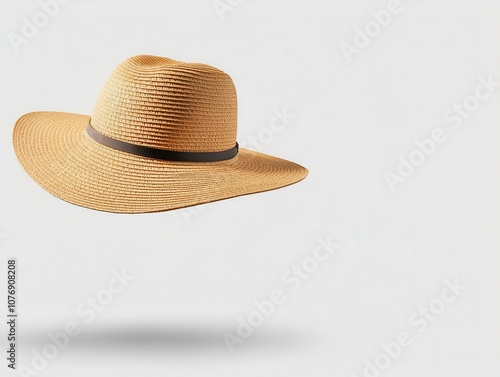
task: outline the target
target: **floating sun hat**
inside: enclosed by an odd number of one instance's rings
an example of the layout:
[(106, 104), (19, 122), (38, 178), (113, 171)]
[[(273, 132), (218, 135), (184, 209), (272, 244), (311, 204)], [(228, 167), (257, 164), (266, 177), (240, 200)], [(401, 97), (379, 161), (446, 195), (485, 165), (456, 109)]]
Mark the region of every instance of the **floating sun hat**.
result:
[(95, 210), (120, 213), (141, 213), (171, 210), (243, 195), (266, 191), (286, 186), (304, 179), (308, 172), (304, 167), (279, 158), (240, 148), (237, 143), (237, 99), (235, 87), (230, 76), (218, 69), (204, 64), (179, 62), (168, 58), (149, 56), (137, 56), (128, 59), (116, 68), (102, 90), (92, 116), (57, 112), (35, 112), (24, 115), (16, 123), (13, 135), (14, 148), (20, 162), (28, 174), (48, 192), (65, 201)]

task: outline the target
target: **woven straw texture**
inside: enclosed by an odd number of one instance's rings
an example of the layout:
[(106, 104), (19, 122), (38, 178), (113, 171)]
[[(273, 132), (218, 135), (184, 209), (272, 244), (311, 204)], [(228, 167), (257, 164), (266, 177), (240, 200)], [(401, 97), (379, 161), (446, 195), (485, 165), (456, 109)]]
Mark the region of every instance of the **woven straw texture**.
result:
[(230, 77), (218, 69), (202, 64), (183, 63), (161, 57), (139, 56), (127, 60), (116, 69), (101, 92), (92, 116), (50, 112), (29, 113), (20, 118), (14, 127), (14, 147), (19, 160), (30, 176), (51, 194), (70, 203), (97, 210), (120, 213), (138, 213), (164, 211), (279, 188), (302, 180), (307, 174), (307, 170), (299, 165), (282, 159), (243, 149), (233, 159), (215, 162), (176, 162), (152, 159), (120, 151), (101, 145), (88, 136), (85, 130), (91, 117), (94, 129), (107, 136), (131, 143), (161, 149), (188, 152), (212, 152), (230, 149), (236, 144), (237, 118), (236, 90)]

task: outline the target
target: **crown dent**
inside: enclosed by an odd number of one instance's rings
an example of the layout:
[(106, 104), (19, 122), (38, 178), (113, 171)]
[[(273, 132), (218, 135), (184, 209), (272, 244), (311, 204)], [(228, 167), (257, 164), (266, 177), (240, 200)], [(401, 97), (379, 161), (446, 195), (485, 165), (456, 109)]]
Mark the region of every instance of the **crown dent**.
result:
[(229, 75), (213, 67), (203, 64), (181, 62), (166, 58), (142, 55), (130, 58), (117, 67), (103, 88), (96, 104), (92, 118), (92, 126), (100, 133), (112, 138), (130, 143), (161, 149), (189, 152), (212, 152), (226, 150), (235, 146), (237, 129), (237, 98), (235, 86)]

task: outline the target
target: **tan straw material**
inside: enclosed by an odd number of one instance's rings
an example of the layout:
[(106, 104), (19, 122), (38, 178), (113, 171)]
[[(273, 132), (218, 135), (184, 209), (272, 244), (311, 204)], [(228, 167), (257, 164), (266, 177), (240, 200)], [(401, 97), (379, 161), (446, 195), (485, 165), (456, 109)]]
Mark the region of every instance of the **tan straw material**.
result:
[(302, 180), (307, 174), (307, 170), (301, 166), (285, 160), (240, 148), (236, 157), (220, 161), (202, 162), (172, 161), (146, 157), (107, 146), (88, 135), (87, 128), (89, 122), (98, 133), (115, 140), (144, 147), (177, 152), (190, 152), (195, 155), (200, 152), (220, 152), (235, 148), (237, 127), (237, 101), (235, 87), (230, 77), (222, 71), (204, 64), (184, 63), (165, 58), (149, 56), (137, 56), (127, 60), (114, 71), (101, 93), (92, 116), (51, 112), (28, 113), (19, 119), (13, 132), (14, 147), (19, 160), (30, 176), (51, 194), (70, 203), (97, 210), (124, 213), (138, 213), (170, 210), (242, 195), (276, 189)]

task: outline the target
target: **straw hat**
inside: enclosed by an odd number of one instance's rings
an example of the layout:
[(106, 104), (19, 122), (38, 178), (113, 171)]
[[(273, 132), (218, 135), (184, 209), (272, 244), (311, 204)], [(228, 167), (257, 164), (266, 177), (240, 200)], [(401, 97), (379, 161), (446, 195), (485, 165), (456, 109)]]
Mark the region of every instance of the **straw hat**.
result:
[(137, 56), (129, 59), (117, 67), (105, 85), (99, 97), (92, 116), (57, 112), (37, 112), (26, 114), (17, 121), (13, 135), (14, 147), (19, 160), (29, 175), (46, 190), (62, 200), (91, 209), (122, 213), (140, 213), (170, 210), (252, 193), (267, 191), (292, 184), (305, 178), (308, 171), (301, 166), (285, 160), (244, 149), (239, 149), (236, 141), (237, 127), (237, 100), (235, 87), (229, 75), (213, 67), (203, 64), (185, 63), (162, 57)]

